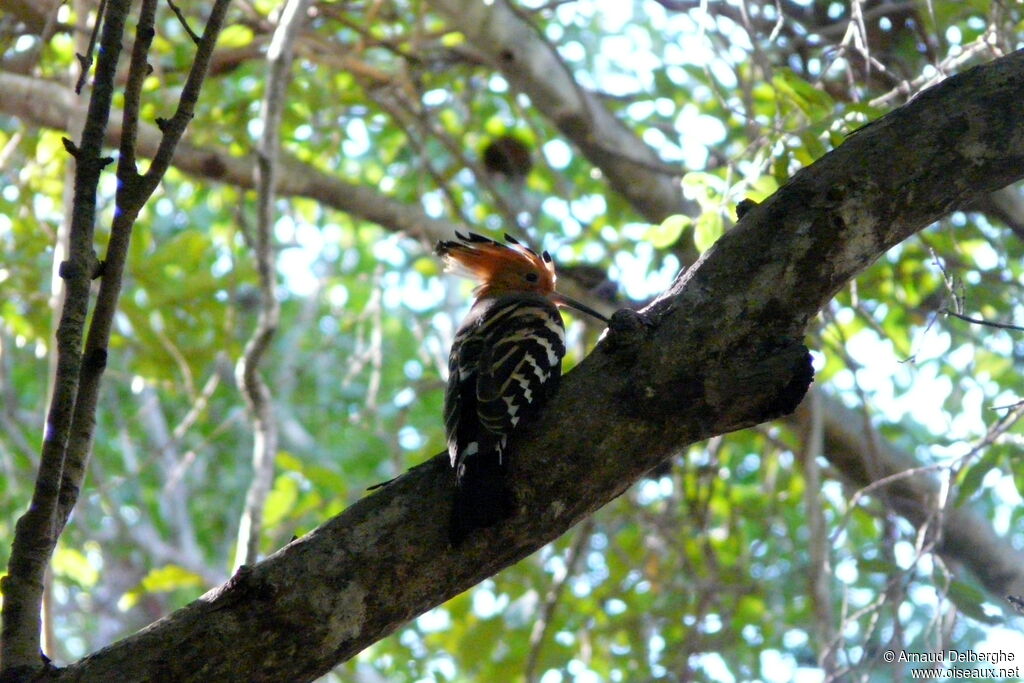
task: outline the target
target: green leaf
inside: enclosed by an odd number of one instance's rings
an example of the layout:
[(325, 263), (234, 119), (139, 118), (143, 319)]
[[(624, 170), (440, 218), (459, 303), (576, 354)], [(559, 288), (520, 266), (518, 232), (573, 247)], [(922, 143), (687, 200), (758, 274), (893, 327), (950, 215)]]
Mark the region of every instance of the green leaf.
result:
[(808, 130), (804, 130), (799, 134), (799, 138), (803, 144), (803, 148), (808, 156), (811, 162), (825, 155), (828, 152), (824, 145), (815, 134)]
[(744, 595), (738, 600), (735, 614), (735, 618), (745, 623), (755, 623), (762, 620), (766, 612), (766, 604), (760, 596), (754, 595)]
[(305, 465), (303, 461), (290, 453), (286, 451), (279, 451), (275, 458), (275, 464), (278, 469), (291, 472), (303, 472)]
[(651, 226), (647, 232), (646, 239), (657, 249), (664, 249), (671, 246), (676, 243), (685, 229), (689, 228), (694, 224), (693, 219), (688, 216), (682, 215), (671, 215), (659, 224)]
[(748, 185), (744, 197), (751, 199), (759, 203), (776, 192), (779, 187), (778, 181), (771, 175), (761, 175)]
[(426, 277), (433, 277), (439, 274), (441, 269), (437, 258), (429, 257), (422, 257), (414, 260), (411, 265), (413, 270)]
[(803, 79), (790, 69), (786, 68), (777, 69), (772, 84), (804, 113), (810, 120), (817, 120), (831, 115), (835, 108), (834, 100), (828, 93), (818, 89)]
[(726, 188), (724, 180), (715, 174), (704, 172), (691, 172), (685, 174), (681, 182), (684, 189), (688, 190), (687, 194), (694, 197), (703, 208), (716, 207), (722, 203)]
[(989, 624), (1001, 624), (1003, 620), (996, 615), (990, 613), (985, 610), (983, 604), (985, 597), (981, 590), (974, 586), (958, 580), (954, 580), (950, 583), (947, 596), (962, 614), (978, 621)]
[(453, 48), (465, 43), (465, 37), (461, 32), (453, 31), (442, 36), (441, 43), (445, 48)]
[(248, 27), (241, 24), (232, 24), (224, 28), (220, 34), (217, 43), (218, 49), (229, 48), (243, 47), (250, 44), (253, 40), (253, 31)]
[(717, 239), (724, 233), (724, 223), (721, 215), (716, 211), (709, 211), (701, 214), (698, 218), (695, 226), (694, 237), (694, 241), (697, 249), (702, 253), (712, 246)]
[(178, 565), (169, 564), (152, 570), (145, 576), (139, 586), (148, 593), (165, 592), (182, 588), (193, 588), (202, 586), (204, 582), (200, 576)]
[(994, 448), (988, 450), (983, 456), (970, 466), (961, 471), (960, 475), (959, 488), (954, 504), (959, 507), (976, 493), (980, 488), (986, 475), (994, 468), (999, 465), (1001, 458), (1001, 452)]
[(99, 577), (99, 572), (82, 552), (72, 548), (58, 547), (53, 555), (52, 568), (55, 576), (71, 580), (85, 588), (94, 587)]
[(299, 491), (299, 482), (290, 474), (281, 474), (275, 480), (274, 487), (268, 495), (264, 509), (264, 526), (269, 529), (281, 522), (293, 509), (298, 499)]
[(888, 575), (894, 575), (900, 571), (898, 567), (891, 562), (880, 559), (862, 559), (857, 559), (857, 567), (860, 572), (869, 573), (876, 573)]
[(164, 593), (180, 589), (195, 589), (205, 585), (202, 577), (177, 565), (169, 564), (162, 567), (151, 569), (135, 588), (122, 595), (118, 602), (119, 609), (125, 611), (136, 605), (143, 595), (154, 593)]

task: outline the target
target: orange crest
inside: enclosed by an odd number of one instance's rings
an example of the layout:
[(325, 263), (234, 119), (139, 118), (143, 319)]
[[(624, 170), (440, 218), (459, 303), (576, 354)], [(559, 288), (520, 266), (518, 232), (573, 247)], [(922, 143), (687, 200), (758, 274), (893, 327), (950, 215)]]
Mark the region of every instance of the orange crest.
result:
[(445, 270), (480, 282), (476, 291), (478, 297), (491, 296), (526, 291), (547, 295), (554, 292), (556, 279), (553, 260), (546, 251), (539, 254), (510, 236), (505, 234), (506, 245), (475, 233), (463, 234), (456, 232), (457, 241), (438, 241), (435, 251), (445, 263)]

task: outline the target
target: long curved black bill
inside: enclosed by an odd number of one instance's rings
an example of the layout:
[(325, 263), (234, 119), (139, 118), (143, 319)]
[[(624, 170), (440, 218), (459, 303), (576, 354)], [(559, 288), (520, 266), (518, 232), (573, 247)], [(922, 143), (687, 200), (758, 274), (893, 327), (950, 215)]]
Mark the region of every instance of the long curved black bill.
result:
[(552, 297), (556, 304), (566, 306), (591, 316), (607, 325), (609, 324), (609, 319), (593, 309), (578, 301), (556, 291)]

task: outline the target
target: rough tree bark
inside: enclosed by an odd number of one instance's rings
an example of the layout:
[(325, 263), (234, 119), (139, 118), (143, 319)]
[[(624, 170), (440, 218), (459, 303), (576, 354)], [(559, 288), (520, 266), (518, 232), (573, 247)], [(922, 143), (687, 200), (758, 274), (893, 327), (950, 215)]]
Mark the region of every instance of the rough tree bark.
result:
[[(213, 5), (174, 115), (160, 122), (162, 136), (147, 172), (140, 174), (136, 166), (135, 146), (141, 88), (149, 68), (146, 59), (154, 34), (155, 0), (142, 0), (124, 93), (125, 105), (119, 149), (115, 210), (104, 260), (100, 265), (92, 249), (100, 171), (113, 159), (100, 156), (115, 89), (115, 78), (130, 2), (109, 2), (99, 14), (103, 26), (93, 90), (80, 146), (65, 138), (64, 147), (75, 160), (75, 195), (69, 234), (69, 258), (59, 266), (67, 289), (57, 332), (57, 367), (38, 472), (31, 503), (16, 525), (7, 572), (0, 584), (3, 595), (0, 681), (22, 681), (43, 665), (40, 646), (40, 612), (44, 573), (57, 541), (79, 496), (95, 428), (95, 413), (131, 232), (136, 218), (168, 168), (175, 147), (190, 120), (230, 0), (218, 0)], [(99, 277), (100, 285), (88, 323), (90, 281)]]
[[(51, 676), (63, 680), (306, 680), (318, 676), (421, 613), (531, 553), (622, 492), (649, 469), (695, 441), (762, 422), (794, 410), (812, 377), (803, 340), (806, 323), (846, 282), (891, 247), (943, 215), (1024, 176), (1024, 51), (944, 81), (902, 108), (852, 135), (846, 143), (797, 175), (774, 196), (752, 210), (640, 317), (623, 311), (614, 317), (611, 331), (577, 369), (567, 375), (549, 410), (516, 441), (513, 460), (520, 515), (454, 551), (445, 544), (451, 478), (444, 454), (437, 456), (183, 609)], [(1019, 574), (1004, 589), (1024, 593), (1024, 578)]]

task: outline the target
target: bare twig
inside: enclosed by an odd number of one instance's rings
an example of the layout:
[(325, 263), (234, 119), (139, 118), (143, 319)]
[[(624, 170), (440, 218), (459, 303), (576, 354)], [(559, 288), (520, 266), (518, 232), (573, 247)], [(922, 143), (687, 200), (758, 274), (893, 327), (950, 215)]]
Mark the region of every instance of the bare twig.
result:
[(574, 575), (579, 562), (585, 553), (586, 548), (590, 541), (594, 525), (593, 518), (589, 517), (583, 522), (576, 533), (576, 537), (573, 544), (570, 548), (565, 563), (565, 573), (552, 583), (546, 595), (542, 611), (534, 625), (530, 635), (530, 650), (524, 672), (524, 680), (528, 683), (534, 683), (537, 679), (536, 670), (541, 650), (552, 623), (554, 614), (561, 596), (567, 583)]
[(274, 203), (280, 130), (293, 56), (293, 43), (306, 15), (310, 0), (285, 0), (280, 20), (269, 47), (267, 56), (268, 66), (267, 84), (262, 113), (263, 128), (259, 148), (257, 169), (258, 209), (256, 239), (254, 247), (261, 292), (261, 305), (257, 325), (236, 368), (236, 377), (252, 419), (254, 432), (253, 455), (253, 474), (239, 526), (235, 558), (236, 567), (254, 562), (257, 558), (262, 527), (263, 509), (272, 483), (277, 442), (277, 426), (272, 410), (270, 390), (258, 371), (259, 363), (268, 349), (277, 328), (279, 317), (279, 303), (276, 296), (275, 264), (272, 240), (274, 217)]
[(80, 74), (75, 86), (75, 93), (80, 95), (86, 81), (93, 61), (93, 54), (97, 37), (105, 12), (107, 0), (101, 0), (96, 13), (96, 19), (85, 54), (79, 53), (75, 53), (80, 66)]
[(948, 58), (938, 65), (937, 72), (927, 72), (910, 81), (902, 81), (897, 86), (887, 93), (871, 100), (869, 104), (875, 107), (880, 107), (894, 104), (902, 97), (909, 97), (945, 78), (945, 74), (955, 71), (980, 54), (986, 52), (998, 54), (994, 46), (994, 32), (991, 28), (975, 40), (963, 46), (961, 52)]
[(808, 542), (810, 553), (809, 580), (811, 597), (817, 629), (815, 637), (819, 658), (819, 664), (829, 677), (835, 674), (837, 666), (837, 653), (831, 645), (834, 641), (832, 601), (829, 585), (832, 574), (829, 543), (821, 497), (821, 475), (818, 459), (824, 449), (824, 417), (820, 393), (817, 388), (812, 388), (806, 398), (809, 408), (809, 418), (801, 440), (801, 451), (800, 456), (806, 480), (804, 499), (808, 525)]
[(230, 0), (216, 0), (197, 50), (196, 56), (182, 92), (175, 114), (170, 120), (157, 119), (156, 123), (163, 134), (159, 146), (147, 171), (144, 176), (147, 190), (151, 193), (165, 173), (175, 155), (175, 150), (194, 114), (194, 109), (213, 54), (214, 49)]
[(1024, 327), (1010, 324), (990, 321), (971, 317), (954, 311), (948, 308), (942, 308), (941, 313), (951, 316), (970, 323), (994, 328), (1024, 332)]
[(167, 0), (168, 5), (178, 19), (180, 24), (190, 37), (195, 44), (200, 44), (201, 39), (191, 28), (179, 7), (171, 0)]
[(160, 466), (162, 479), (165, 483), (158, 499), (160, 518), (164, 521), (163, 528), (168, 529), (176, 539), (175, 549), (179, 557), (186, 558), (195, 566), (202, 565), (202, 552), (199, 547), (189, 511), (188, 500), (189, 491), (182, 478), (172, 476), (182, 459), (177, 441), (170, 430), (164, 410), (157, 391), (148, 386), (141, 391), (139, 416), (155, 452)]
[(220, 375), (215, 369), (210, 375), (199, 394), (190, 396), (192, 399), (192, 404), (188, 411), (178, 424), (174, 428), (172, 433), (173, 439), (177, 441), (182, 439), (189, 429), (193, 426), (207, 406), (209, 401), (220, 382)]

